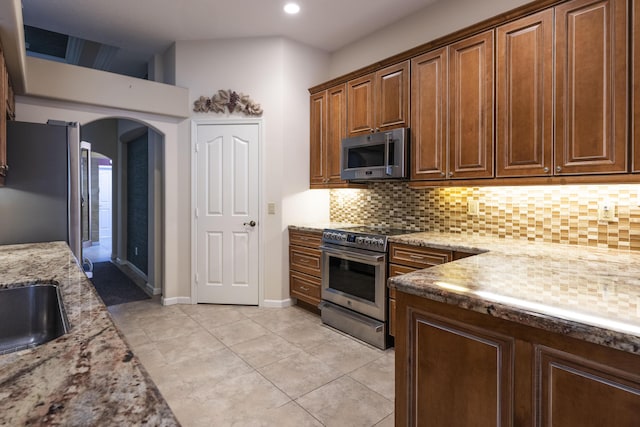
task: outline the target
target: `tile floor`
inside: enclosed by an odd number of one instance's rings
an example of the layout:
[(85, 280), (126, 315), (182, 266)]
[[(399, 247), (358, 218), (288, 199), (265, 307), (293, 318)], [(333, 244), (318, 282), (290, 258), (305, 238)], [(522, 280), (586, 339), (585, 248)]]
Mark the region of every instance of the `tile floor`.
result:
[(318, 316), (297, 307), (280, 309), (239, 306), (199, 305), (185, 305), (163, 306), (155, 299), (108, 307), (114, 320), (182, 424), (187, 426), (394, 426), (394, 350), (380, 351), (322, 325)]

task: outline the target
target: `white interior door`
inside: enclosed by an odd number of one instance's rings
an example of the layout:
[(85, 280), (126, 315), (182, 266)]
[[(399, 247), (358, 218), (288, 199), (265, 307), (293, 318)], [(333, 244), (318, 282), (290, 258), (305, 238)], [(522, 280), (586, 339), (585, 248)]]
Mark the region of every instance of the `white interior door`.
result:
[(98, 205), (99, 209), (99, 239), (101, 243), (106, 240), (111, 240), (112, 236), (112, 166), (108, 165), (99, 165), (99, 201)]
[(197, 291), (197, 302), (206, 303), (258, 305), (259, 299), (259, 235), (258, 231), (259, 183), (259, 123), (234, 124), (198, 124), (196, 128), (195, 177), (196, 210), (195, 229), (196, 248), (195, 260), (195, 276)]

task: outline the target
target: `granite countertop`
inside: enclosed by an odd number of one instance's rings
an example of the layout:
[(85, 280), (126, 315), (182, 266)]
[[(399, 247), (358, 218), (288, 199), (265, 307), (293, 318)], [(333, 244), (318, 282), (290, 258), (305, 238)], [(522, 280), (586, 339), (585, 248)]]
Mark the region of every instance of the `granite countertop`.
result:
[(0, 246), (0, 288), (22, 286), (36, 281), (59, 284), (70, 327), (70, 332), (41, 346), (0, 356), (0, 425), (149, 425), (174, 426), (179, 424), (166, 402), (113, 323), (109, 314), (66, 244), (62, 242)]
[(325, 229), (337, 229), (358, 226), (362, 224), (347, 223), (335, 222), (327, 222), (325, 223), (313, 223), (303, 224), (289, 225), (288, 228), (290, 230), (300, 231), (315, 232), (321, 232)]
[(558, 333), (631, 353), (640, 354), (640, 254), (633, 252), (558, 244), (539, 243), (451, 233), (425, 232), (390, 237), (388, 241), (448, 250), (470, 252), (478, 255), (389, 279), (389, 286), (403, 292), (454, 305), (500, 318)]

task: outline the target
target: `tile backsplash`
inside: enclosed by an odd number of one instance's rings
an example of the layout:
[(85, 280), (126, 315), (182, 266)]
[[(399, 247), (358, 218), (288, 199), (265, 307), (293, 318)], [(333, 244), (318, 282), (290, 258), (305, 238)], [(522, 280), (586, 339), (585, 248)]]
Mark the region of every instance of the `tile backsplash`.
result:
[[(419, 231), (441, 231), (590, 246), (616, 248), (626, 250), (640, 250), (640, 184), (493, 187), (460, 187), (409, 189), (407, 182), (372, 183), (368, 189), (338, 189), (330, 191), (330, 220), (337, 222), (353, 222)], [(615, 220), (611, 221), (598, 221), (598, 208), (607, 203), (614, 209)], [(468, 214), (468, 205), (470, 201), (477, 203), (477, 214)]]

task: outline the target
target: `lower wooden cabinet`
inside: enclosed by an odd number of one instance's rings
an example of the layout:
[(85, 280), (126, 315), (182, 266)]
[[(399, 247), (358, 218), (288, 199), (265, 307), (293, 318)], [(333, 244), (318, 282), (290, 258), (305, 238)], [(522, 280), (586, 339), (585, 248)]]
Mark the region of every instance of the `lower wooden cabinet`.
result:
[[(388, 277), (392, 277), (408, 273), (474, 255), (473, 253), (469, 253), (445, 250), (395, 243), (391, 243), (389, 249), (389, 262)], [(396, 311), (395, 288), (389, 289), (389, 334), (395, 337), (395, 324)]]
[(289, 268), (290, 296), (316, 307), (319, 305), (321, 297), (321, 252), (319, 248), (321, 241), (321, 232), (313, 232), (290, 230), (289, 235), (290, 246), (289, 247)]
[(640, 410), (640, 356), (571, 338), (397, 291), (396, 337), (396, 391), (395, 426), (408, 426), (638, 426)]

